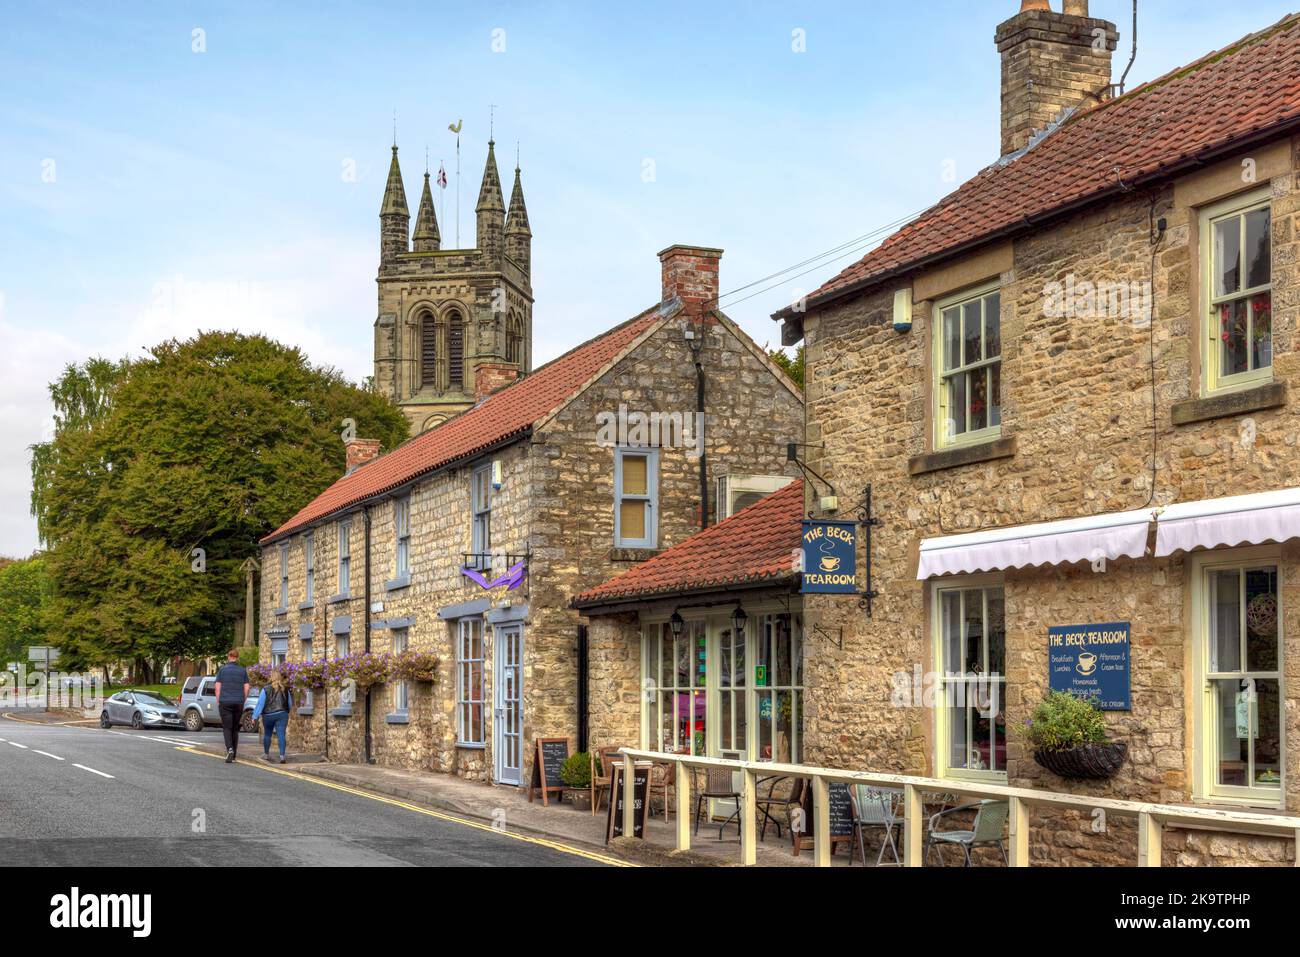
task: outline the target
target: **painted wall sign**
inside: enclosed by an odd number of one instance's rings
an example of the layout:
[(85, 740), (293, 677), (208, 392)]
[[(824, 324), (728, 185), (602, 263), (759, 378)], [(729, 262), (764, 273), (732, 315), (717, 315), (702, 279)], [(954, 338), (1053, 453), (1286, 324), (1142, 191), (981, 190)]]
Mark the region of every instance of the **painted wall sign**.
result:
[(854, 522), (804, 521), (802, 525), (802, 593), (850, 594), (857, 592), (856, 567), (856, 549), (857, 527)]
[(1068, 691), (1080, 696), (1093, 697), (1102, 710), (1131, 711), (1130, 622), (1114, 622), (1102, 624), (1055, 626), (1049, 628), (1049, 687), (1055, 691)]

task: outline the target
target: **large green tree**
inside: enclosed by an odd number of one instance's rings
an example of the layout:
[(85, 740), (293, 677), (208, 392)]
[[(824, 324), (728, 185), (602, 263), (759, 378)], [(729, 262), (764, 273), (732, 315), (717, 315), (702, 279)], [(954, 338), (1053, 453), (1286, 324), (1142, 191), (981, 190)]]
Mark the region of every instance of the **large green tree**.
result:
[(26, 559), (14, 561), (3, 559), (4, 567), (0, 569), (0, 669), (10, 661), (26, 661), (25, 649), (29, 646), (45, 644), (44, 614), (51, 590), (44, 557), (38, 554)]
[(135, 660), (138, 672), (148, 676), (152, 663), (171, 655), (211, 655), (229, 643), (234, 618), (243, 610), (242, 561), (257, 554), (257, 539), (284, 522), (344, 471), (343, 419), (353, 419), (357, 434), (379, 439), (386, 450), (408, 437), (408, 424), (399, 409), (381, 396), (348, 383), (337, 370), (312, 366), (300, 351), (259, 336), (210, 331), (187, 341), (168, 341), (154, 348), (147, 357), (116, 364), (97, 359), (70, 369), (50, 388), (57, 412), (53, 441), (33, 448), (33, 505), (54, 586), (47, 617), (49, 640), (64, 650), (66, 667), (86, 667), (118, 660)]

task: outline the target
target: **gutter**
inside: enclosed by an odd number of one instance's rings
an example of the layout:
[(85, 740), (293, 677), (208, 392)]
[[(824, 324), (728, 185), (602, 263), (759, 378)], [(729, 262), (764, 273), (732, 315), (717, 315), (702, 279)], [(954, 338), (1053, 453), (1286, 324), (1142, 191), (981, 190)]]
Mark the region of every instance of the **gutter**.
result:
[(765, 578), (680, 589), (672, 589), (654, 592), (641, 592), (582, 601), (575, 597), (568, 605), (575, 610), (598, 614), (614, 614), (640, 608), (648, 603), (682, 598), (771, 588), (786, 584), (793, 584), (800, 577), (797, 571)]
[(968, 241), (885, 270), (806, 302), (803, 312), (796, 314), (792, 304), (770, 315), (773, 321), (792, 319), (883, 284), (888, 280), (954, 257), (1000, 239), (1012, 238), (1101, 202), (1134, 192), (1139, 187), (1169, 179), (1227, 157), (1242, 150), (1279, 137), (1300, 128), (1300, 115), (1226, 144), (1211, 148), (1171, 165), (1137, 178), (1126, 185), (1119, 184), (1032, 216), (1027, 216), (1014, 223)]

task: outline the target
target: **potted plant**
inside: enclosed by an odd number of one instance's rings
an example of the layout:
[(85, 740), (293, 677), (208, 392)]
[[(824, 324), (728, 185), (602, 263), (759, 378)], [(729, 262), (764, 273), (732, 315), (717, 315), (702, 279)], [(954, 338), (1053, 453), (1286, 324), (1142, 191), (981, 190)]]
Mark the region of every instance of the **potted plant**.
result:
[(1050, 691), (1026, 722), (1024, 734), (1033, 747), (1033, 756), (1036, 763), (1064, 779), (1102, 779), (1114, 776), (1127, 755), (1127, 744), (1110, 740), (1107, 735), (1103, 715), (1093, 699), (1080, 697), (1065, 691)]
[[(570, 789), (569, 794), (576, 805), (583, 803), (590, 808), (591, 792), (591, 759), (588, 752), (582, 751), (569, 756), (561, 767), (560, 780)], [(599, 758), (596, 765), (599, 766)]]

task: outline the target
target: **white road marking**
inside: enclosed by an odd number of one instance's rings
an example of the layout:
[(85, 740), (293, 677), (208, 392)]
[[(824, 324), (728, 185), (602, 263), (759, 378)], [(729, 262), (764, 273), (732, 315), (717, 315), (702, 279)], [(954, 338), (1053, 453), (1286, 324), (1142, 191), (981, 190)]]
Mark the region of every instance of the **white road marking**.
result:
[(15, 742), (11, 741), (7, 743), (9, 743), (13, 746), (23, 749), (29, 749), (28, 746)]
[(59, 761), (64, 761), (65, 759), (59, 756), (37, 749), (33, 749), (33, 753), (40, 754), (44, 756), (52, 758)]
[(112, 780), (114, 776), (80, 764), (74, 764), (73, 766), (80, 769)]

